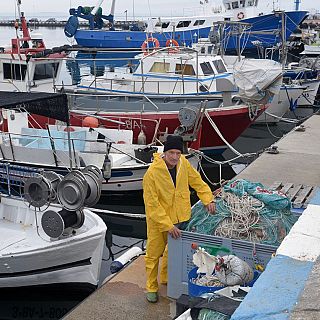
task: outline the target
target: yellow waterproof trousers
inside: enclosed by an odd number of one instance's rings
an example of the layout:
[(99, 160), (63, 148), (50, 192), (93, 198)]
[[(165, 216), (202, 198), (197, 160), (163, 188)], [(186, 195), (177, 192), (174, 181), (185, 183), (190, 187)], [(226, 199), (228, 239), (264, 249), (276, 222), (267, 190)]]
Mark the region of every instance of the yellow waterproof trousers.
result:
[(148, 228), (148, 236), (145, 259), (147, 280), (146, 285), (146, 290), (149, 292), (157, 292), (159, 288), (157, 279), (158, 275), (159, 260), (162, 255), (162, 260), (160, 274), (160, 283), (166, 284), (168, 280), (167, 271), (168, 257), (167, 240), (168, 232), (160, 232), (157, 230), (149, 230), (152, 228)]

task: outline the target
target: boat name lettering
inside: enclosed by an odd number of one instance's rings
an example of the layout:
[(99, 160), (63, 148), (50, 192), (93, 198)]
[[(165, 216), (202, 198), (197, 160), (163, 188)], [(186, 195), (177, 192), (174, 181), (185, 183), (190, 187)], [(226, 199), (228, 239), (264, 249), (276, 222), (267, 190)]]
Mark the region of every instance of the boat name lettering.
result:
[(120, 120), (124, 122), (125, 122), (126, 129), (133, 130), (137, 128), (140, 129), (140, 125), (138, 121), (133, 119), (127, 119), (125, 120)]

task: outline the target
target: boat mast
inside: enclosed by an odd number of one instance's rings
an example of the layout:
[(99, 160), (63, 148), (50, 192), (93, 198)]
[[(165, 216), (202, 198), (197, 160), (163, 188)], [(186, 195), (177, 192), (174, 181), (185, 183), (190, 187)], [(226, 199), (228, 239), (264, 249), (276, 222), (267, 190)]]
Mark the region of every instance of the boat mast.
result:
[(23, 38), (27, 39), (25, 40), (30, 40), (30, 35), (26, 20), (24, 14), (24, 12), (21, 12), (21, 0), (17, 0), (17, 6), (19, 18), (21, 23), (21, 27), (23, 34)]
[(114, 16), (115, 8), (115, 4), (116, 0), (113, 0), (112, 3), (111, 8), (110, 15)]
[(92, 15), (96, 15), (97, 12), (99, 8), (104, 1), (105, 0), (99, 0), (96, 5), (92, 10), (91, 13)]
[(301, 2), (301, 0), (295, 0), (295, 11), (299, 11), (299, 6)]

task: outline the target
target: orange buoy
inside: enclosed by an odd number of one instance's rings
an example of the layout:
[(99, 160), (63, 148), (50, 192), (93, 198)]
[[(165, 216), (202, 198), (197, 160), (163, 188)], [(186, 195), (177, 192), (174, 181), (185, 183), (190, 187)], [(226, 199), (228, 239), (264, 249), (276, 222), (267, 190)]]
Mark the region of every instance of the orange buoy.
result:
[(82, 124), (83, 127), (98, 128), (99, 124), (99, 120), (97, 118), (89, 116), (88, 116), (83, 119)]

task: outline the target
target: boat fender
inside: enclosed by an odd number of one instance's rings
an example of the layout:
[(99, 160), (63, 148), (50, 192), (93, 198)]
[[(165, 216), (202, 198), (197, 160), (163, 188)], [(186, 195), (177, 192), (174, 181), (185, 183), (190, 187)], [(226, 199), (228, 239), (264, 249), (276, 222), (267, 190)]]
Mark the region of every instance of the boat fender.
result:
[(137, 257), (143, 253), (142, 249), (140, 247), (134, 246), (128, 250), (123, 254), (112, 262), (110, 266), (110, 271), (111, 273), (115, 273), (119, 271), (129, 262), (134, 258)]
[(240, 20), (244, 18), (245, 16), (243, 12), (239, 12), (237, 15), (237, 18)]
[(111, 177), (111, 161), (108, 156), (108, 154), (106, 154), (104, 160), (103, 164), (102, 169), (103, 178), (108, 181)]
[(70, 16), (65, 26), (64, 31), (65, 35), (70, 38), (74, 36), (77, 31), (79, 26), (79, 22), (77, 17), (75, 16)]
[(137, 138), (137, 143), (140, 145), (145, 145), (146, 143), (146, 136), (143, 130), (141, 128), (141, 130)]

